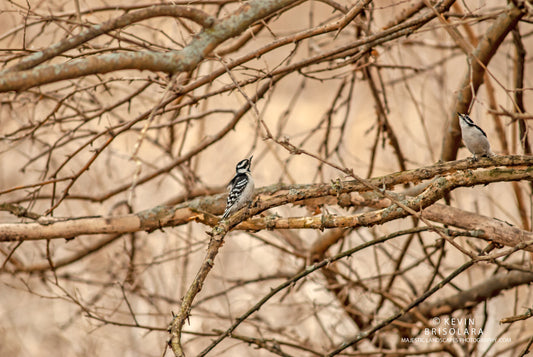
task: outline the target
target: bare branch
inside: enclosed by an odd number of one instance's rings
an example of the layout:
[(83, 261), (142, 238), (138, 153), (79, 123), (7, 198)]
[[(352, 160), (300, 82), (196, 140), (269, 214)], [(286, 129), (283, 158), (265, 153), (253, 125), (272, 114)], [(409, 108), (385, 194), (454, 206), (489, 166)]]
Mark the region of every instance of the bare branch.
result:
[(36, 86), (68, 79), (95, 74), (101, 74), (126, 69), (147, 70), (174, 73), (191, 71), (222, 42), (239, 34), (252, 24), (299, 0), (253, 0), (225, 18), (217, 21), (210, 27), (201, 32), (182, 50), (163, 53), (159, 53), (147, 51), (109, 54), (89, 57), (55, 65), (44, 65), (30, 70), (6, 73), (0, 76), (0, 92), (26, 89)]
[(134, 23), (142, 21), (150, 18), (163, 16), (180, 17), (185, 17), (197, 23), (206, 29), (214, 25), (215, 19), (202, 11), (191, 7), (162, 5), (148, 8), (129, 13), (104, 23), (91, 26), (78, 35), (63, 40), (39, 52), (37, 52), (25, 58), (19, 63), (0, 72), (0, 76), (10, 72), (14, 72), (26, 70), (34, 67), (64, 52), (74, 48), (88, 41), (101, 35), (117, 29), (123, 28)]

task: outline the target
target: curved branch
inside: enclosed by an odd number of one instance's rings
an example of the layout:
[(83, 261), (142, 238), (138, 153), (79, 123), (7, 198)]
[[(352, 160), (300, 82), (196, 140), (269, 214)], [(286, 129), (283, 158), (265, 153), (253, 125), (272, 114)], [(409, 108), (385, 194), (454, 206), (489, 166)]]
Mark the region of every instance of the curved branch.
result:
[(191, 7), (167, 5), (155, 6), (126, 14), (101, 24), (93, 25), (74, 37), (66, 38), (59, 42), (41, 51), (35, 53), (25, 58), (19, 63), (1, 72), (1, 74), (29, 69), (46, 61), (66, 51), (74, 48), (92, 39), (116, 29), (125, 27), (134, 23), (155, 17), (167, 16), (188, 18), (205, 28), (211, 27), (215, 22), (215, 18), (200, 10)]
[(204, 29), (185, 47), (181, 50), (162, 53), (147, 51), (107, 54), (99, 56), (93, 56), (64, 63), (52, 65), (42, 65), (30, 70), (6, 73), (0, 77), (0, 92), (15, 90), (22, 90), (36, 86), (93, 74), (100, 74), (127, 69), (146, 70), (173, 73), (189, 71), (193, 69), (220, 44), (228, 39), (240, 34), (252, 24), (299, 0), (252, 0), (244, 5), (228, 16), (218, 21), (212, 26)]

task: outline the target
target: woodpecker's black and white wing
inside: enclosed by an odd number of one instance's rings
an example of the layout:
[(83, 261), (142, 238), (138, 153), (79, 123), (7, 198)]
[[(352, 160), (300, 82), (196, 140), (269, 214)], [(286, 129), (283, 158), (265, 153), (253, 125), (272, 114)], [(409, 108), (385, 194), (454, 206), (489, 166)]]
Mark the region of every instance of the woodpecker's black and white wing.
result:
[(232, 213), (243, 207), (250, 199), (253, 192), (253, 183), (250, 182), (249, 174), (237, 174), (230, 183), (230, 188), (228, 196), (227, 201), (226, 209), (222, 217), (224, 219), (228, 217)]
[(234, 205), (242, 194), (245, 188), (248, 183), (248, 178), (246, 174), (238, 174), (232, 179), (229, 193), (227, 200), (227, 206), (230, 207)]

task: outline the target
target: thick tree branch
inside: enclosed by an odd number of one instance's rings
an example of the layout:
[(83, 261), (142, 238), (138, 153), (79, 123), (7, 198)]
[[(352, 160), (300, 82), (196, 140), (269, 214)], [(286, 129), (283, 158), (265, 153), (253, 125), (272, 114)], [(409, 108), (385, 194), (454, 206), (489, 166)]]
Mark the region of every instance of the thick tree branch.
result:
[(78, 77), (127, 69), (158, 71), (170, 73), (175, 73), (189, 71), (193, 69), (220, 44), (228, 39), (240, 34), (252, 24), (299, 0), (252, 0), (228, 16), (216, 22), (209, 28), (205, 28), (182, 50), (163, 53), (152, 52), (148, 51), (109, 54), (88, 57), (54, 65), (42, 65), (29, 70), (7, 73), (0, 76), (0, 92), (25, 89), (40, 85)]
[[(471, 212), (437, 203), (423, 210), (422, 216), (432, 221), (461, 228), (467, 230), (474, 231), (478, 233), (477, 237), (483, 239), (489, 240), (496, 243), (511, 247), (515, 246), (520, 243), (533, 239), (533, 232), (521, 229), (506, 222), (496, 219), (488, 217)], [(529, 246), (526, 250), (533, 251), (533, 247)]]
[[(0, 241), (35, 240), (75, 237), (84, 234), (120, 234), (141, 231), (152, 231), (160, 228), (182, 225), (194, 220), (212, 226), (218, 225), (218, 218), (211, 215), (220, 213), (224, 207), (224, 194), (205, 197), (200, 197), (173, 207), (160, 206), (134, 214), (112, 217), (40, 218), (37, 223), (13, 223), (0, 225)], [(495, 168), (472, 171), (468, 160), (445, 163), (418, 169), (401, 172), (368, 180), (372, 185), (390, 188), (399, 184), (433, 178), (438, 175), (447, 175), (434, 180), (423, 193), (415, 197), (403, 200), (402, 203), (417, 211), (431, 206), (447, 192), (456, 188), (506, 181), (533, 180), (533, 157), (507, 156), (494, 159), (507, 164), (508, 168)], [(317, 229), (368, 226), (408, 216), (410, 214), (393, 204), (385, 208), (359, 214), (342, 216), (322, 215), (324, 216), (281, 218), (268, 216), (263, 218), (254, 218), (238, 224), (235, 229), (249, 230), (310, 228)], [(275, 207), (317, 197), (337, 196), (341, 205), (351, 205), (343, 194), (368, 191), (368, 187), (354, 181), (347, 181), (331, 184), (295, 185), (274, 185), (257, 190), (262, 197), (254, 209), (259, 212)], [(440, 208), (428, 208), (422, 212), (426, 218), (472, 230), (482, 230), (480, 238), (491, 239), (498, 243), (511, 246), (527, 240), (532, 233), (488, 219), (478, 215), (465, 212), (460, 219), (453, 208), (446, 209)], [(486, 159), (474, 164), (481, 167), (490, 165), (491, 159)]]
[(211, 27), (215, 22), (215, 18), (200, 10), (190, 7), (182, 6), (162, 5), (147, 8), (126, 14), (101, 24), (93, 25), (83, 31), (78, 35), (67, 38), (41, 51), (32, 54), (25, 58), (17, 64), (1, 72), (0, 75), (29, 69), (46, 61), (58, 55), (76, 47), (88, 41), (101, 35), (117, 29), (123, 28), (134, 23), (151, 18), (164, 16), (183, 17), (190, 19), (205, 28)]

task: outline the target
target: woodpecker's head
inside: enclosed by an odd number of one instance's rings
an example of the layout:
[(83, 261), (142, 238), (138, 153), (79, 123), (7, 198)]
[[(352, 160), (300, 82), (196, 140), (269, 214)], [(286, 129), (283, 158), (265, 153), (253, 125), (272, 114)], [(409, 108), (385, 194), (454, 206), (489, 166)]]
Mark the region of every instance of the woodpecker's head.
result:
[(457, 113), (459, 117), (461, 127), (462, 126), (475, 126), (475, 125), (471, 118), (466, 114)]
[(250, 172), (251, 163), (253, 156), (252, 154), (250, 157), (250, 158), (242, 160), (236, 165), (236, 172), (239, 174), (243, 174), (249, 172)]
[(458, 113), (460, 124), (460, 125), (462, 132), (476, 133), (477, 132), (481, 134), (486, 137), (487, 137), (486, 133), (479, 126), (474, 123), (470, 117), (466, 114), (462, 114)]

